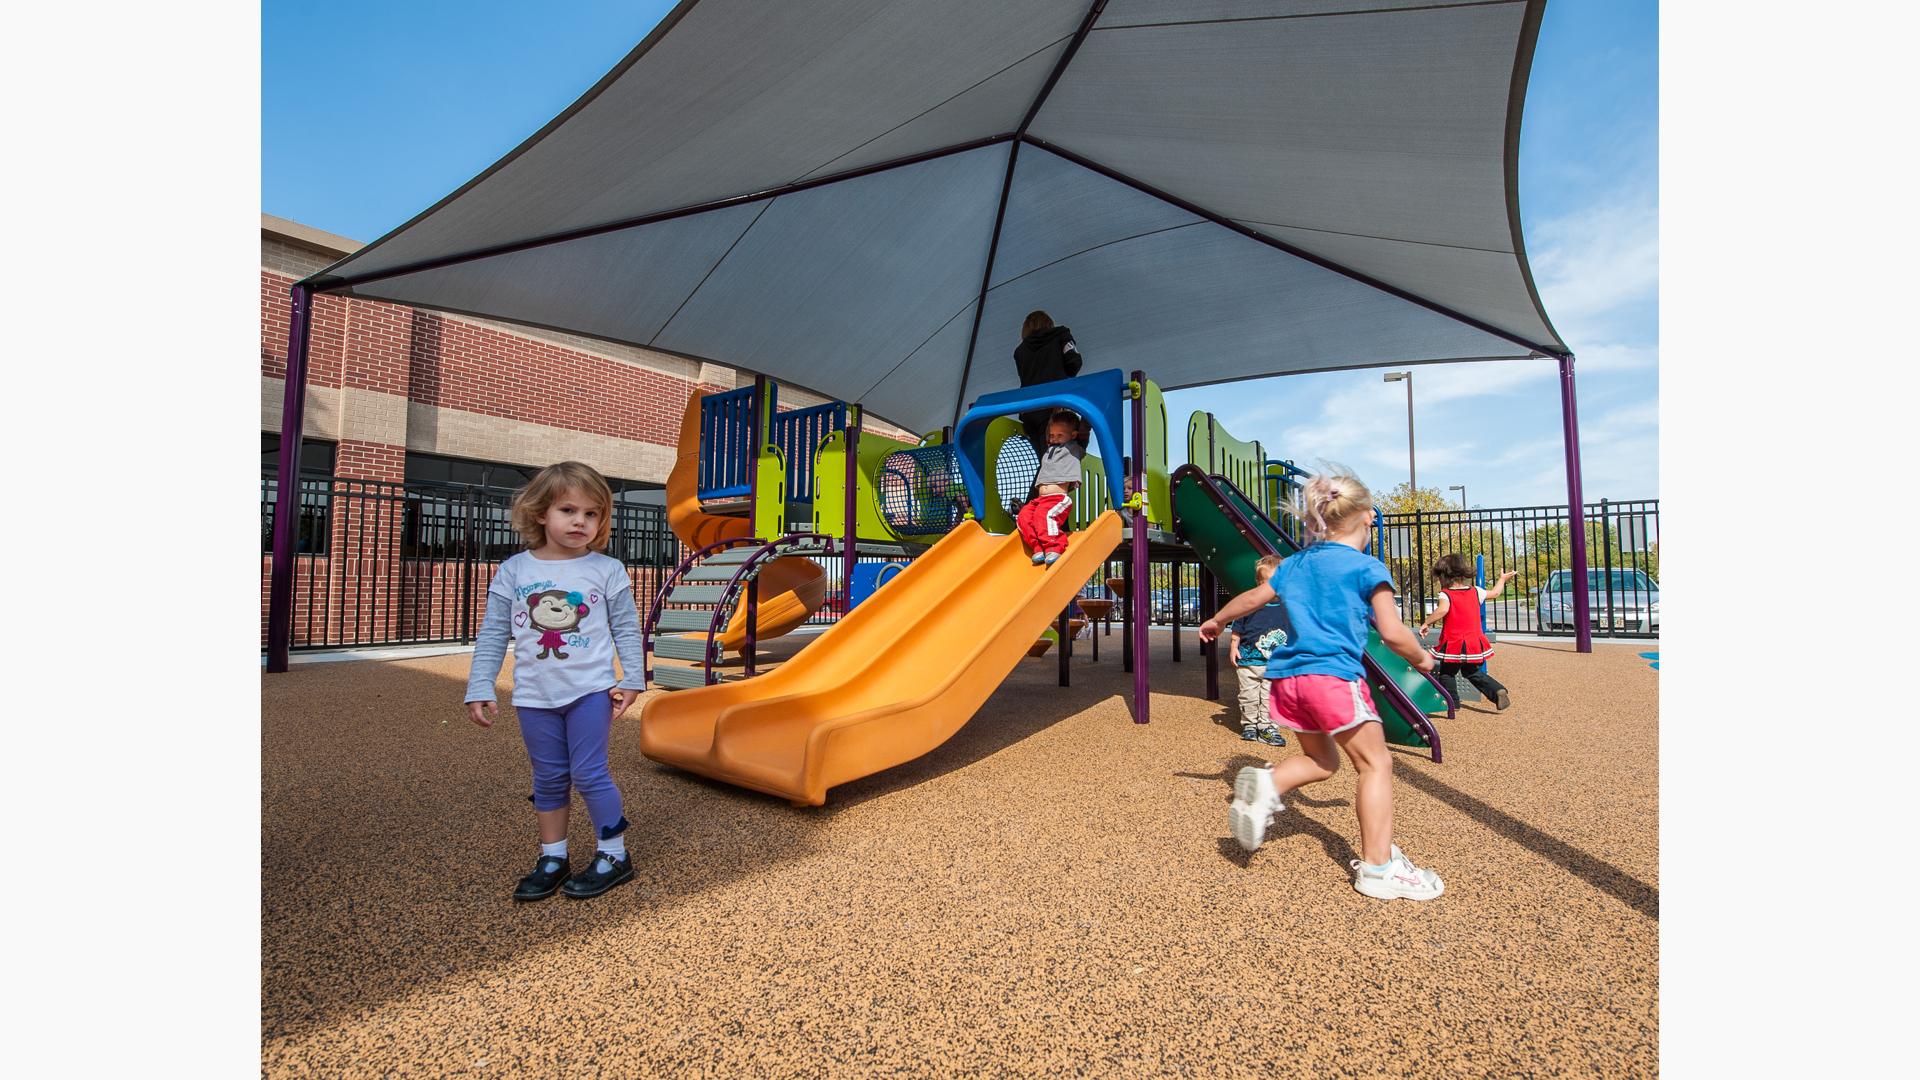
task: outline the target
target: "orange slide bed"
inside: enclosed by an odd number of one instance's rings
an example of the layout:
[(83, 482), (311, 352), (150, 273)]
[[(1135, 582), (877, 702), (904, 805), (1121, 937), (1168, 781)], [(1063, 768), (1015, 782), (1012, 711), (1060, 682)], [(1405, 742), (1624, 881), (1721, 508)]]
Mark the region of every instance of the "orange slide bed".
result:
[[(702, 511), (696, 488), (700, 453), (700, 405), (704, 395), (691, 396), (683, 419), (677, 457), (666, 484), (666, 513), (669, 526), (682, 543), (697, 549), (723, 540), (750, 537), (753, 529), (747, 517), (708, 514)], [(787, 634), (818, 610), (825, 600), (826, 578), (820, 566), (807, 558), (791, 557), (775, 559), (761, 570), (756, 637), (761, 641)], [(745, 603), (738, 603), (721, 638), (722, 649), (737, 654), (743, 650), (746, 637)]]
[(1052, 568), (1033, 565), (1018, 535), (994, 536), (971, 520), (963, 523), (793, 659), (760, 678), (680, 691), (647, 699), (641, 715), (643, 753), (655, 760), (806, 805), (822, 805), (829, 788), (917, 758), (937, 747), (968, 721), (1123, 538), (1121, 517), (1108, 510), (1085, 531), (1071, 535), (1068, 550)]

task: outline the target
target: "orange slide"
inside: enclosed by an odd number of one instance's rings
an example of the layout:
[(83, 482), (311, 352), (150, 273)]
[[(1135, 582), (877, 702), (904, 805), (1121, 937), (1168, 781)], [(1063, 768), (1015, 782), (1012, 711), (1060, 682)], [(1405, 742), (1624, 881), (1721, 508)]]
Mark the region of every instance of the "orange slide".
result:
[[(677, 457), (666, 484), (666, 513), (669, 526), (681, 542), (696, 549), (723, 540), (752, 536), (751, 521), (743, 517), (703, 513), (696, 490), (700, 452), (700, 403), (704, 395), (692, 396), (683, 418)], [(774, 560), (761, 569), (756, 639), (765, 640), (787, 634), (818, 610), (825, 600), (826, 578), (820, 566), (807, 558), (789, 557)], [(743, 650), (746, 637), (745, 604), (739, 602), (719, 642), (724, 650), (738, 654)]]
[(1121, 517), (1108, 510), (1085, 531), (1071, 535), (1068, 550), (1052, 568), (1033, 565), (1019, 535), (994, 536), (972, 521), (964, 522), (796, 657), (760, 678), (680, 691), (647, 699), (641, 715), (643, 753), (655, 760), (806, 805), (823, 805), (828, 788), (913, 760), (940, 745), (968, 721), (1123, 538)]

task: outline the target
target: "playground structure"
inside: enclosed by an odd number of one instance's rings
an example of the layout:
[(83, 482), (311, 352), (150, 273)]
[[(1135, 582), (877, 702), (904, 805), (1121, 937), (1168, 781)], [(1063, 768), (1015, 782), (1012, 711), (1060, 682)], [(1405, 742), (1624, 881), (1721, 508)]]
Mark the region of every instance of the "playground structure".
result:
[[(1195, 413), (1188, 423), (1188, 463), (1169, 475), (1165, 401), (1143, 373), (1114, 370), (979, 397), (953, 427), (928, 433), (917, 446), (860, 432), (859, 410), (837, 402), (779, 415), (771, 382), (689, 401), (669, 495), (669, 522), (690, 553), (656, 595), (643, 626), (651, 681), (677, 693), (648, 700), (642, 714), (642, 751), (659, 761), (804, 804), (819, 805), (831, 787), (911, 760), (937, 747), (968, 721), (1018, 662), (1056, 647), (1062, 686), (1069, 681), (1074, 638), (1095, 623), (1077, 603), (1104, 615), (1122, 609), (1124, 667), (1133, 673), (1133, 719), (1148, 722), (1146, 644), (1152, 564), (1191, 561), (1202, 567), (1204, 613), (1253, 584), (1253, 563), (1264, 554), (1291, 554), (1300, 545), (1273, 520), (1290, 475), (1257, 444), (1234, 439), (1209, 414)], [(1067, 408), (1085, 419), (1091, 434), (1068, 552), (1055, 567), (1035, 566), (1013, 528), (1013, 516), (1027, 497), (1039, 459), (1012, 416), (1041, 408)], [(1425, 714), (1454, 709), (1439, 687), (1382, 646), (1375, 635), (1366, 658), (1367, 674), (1392, 742), (1440, 753), (1439, 735)], [(854, 581), (854, 557), (885, 556), (872, 585), (830, 625), (784, 662), (763, 670), (755, 661), (758, 643), (791, 632), (822, 606), (826, 592), (821, 561), (839, 561), (844, 584)], [(1219, 699), (1218, 648), (1205, 646), (1208, 697)], [(743, 661), (735, 670), (720, 665), (729, 652)]]
[[(577, 103), (493, 166), (410, 222), (292, 288), (268, 613), (268, 671), (287, 669), (297, 514), (293, 513), (315, 295), (333, 293), (546, 327), (757, 372), (755, 387), (690, 405), (673, 482), (674, 519), (693, 549), (647, 615), (661, 683), (688, 687), (650, 702), (642, 722), (663, 759), (815, 803), (832, 783), (936, 746), (1054, 618), (1065, 678), (1072, 600), (1085, 580), (1103, 575), (1121, 608), (1136, 721), (1145, 722), (1152, 561), (1201, 563), (1205, 605), (1250, 553), (1301, 539), (1283, 507), (1298, 470), (1206, 424), (1188, 423), (1190, 462), (1205, 431), (1205, 473), (1182, 481), (1192, 519), (1215, 518), (1206, 552), (1186, 534), (1167, 470), (1165, 409), (1145, 367), (1174, 388), (1293, 373), (1469, 360), (1555, 361), (1559, 368), (1570, 521), (1582, 511), (1572, 355), (1538, 303), (1519, 230), (1517, 153), (1520, 111), (1543, 2), (1392, 7), (1277, 18), (1067, 0), (988, 8), (920, 3), (779, 5), (706, 0), (683, 3)], [(1014, 565), (1005, 516), (1028, 476), (1004, 414), (1061, 403), (1093, 420), (1101, 454), (1068, 556), (1050, 572)], [(1122, 369), (1017, 391), (1006, 357), (1025, 311), (1071, 311), (1087, 353)], [(791, 631), (826, 605), (842, 620), (764, 678), (754, 678), (759, 638)], [(1585, 533), (1570, 535), (1576, 647), (1590, 652)], [(854, 607), (852, 573), (860, 558), (912, 561)], [(913, 446), (861, 435), (862, 408), (926, 434)], [(781, 414), (776, 379), (849, 402)], [(1380, 690), (1398, 687), (1413, 713), (1427, 692), (1375, 660)], [(968, 579), (967, 595), (926, 583), (942, 567)], [(714, 666), (731, 651), (744, 663), (741, 680), (718, 681)], [(929, 685), (953, 695), (944, 713), (911, 696)], [(1438, 745), (1408, 714), (1401, 737)], [(925, 657), (912, 686), (895, 656)], [(886, 716), (914, 735), (871, 736)], [(875, 54), (913, 59), (881, 69), (858, 61)], [(974, 593), (992, 597), (999, 621), (974, 606)], [(841, 565), (836, 603), (822, 571)]]

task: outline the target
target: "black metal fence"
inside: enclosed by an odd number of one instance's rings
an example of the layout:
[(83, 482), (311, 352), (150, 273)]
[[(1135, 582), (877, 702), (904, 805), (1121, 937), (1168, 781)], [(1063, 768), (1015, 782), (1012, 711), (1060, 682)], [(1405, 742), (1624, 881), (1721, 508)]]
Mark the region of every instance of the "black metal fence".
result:
[[(303, 649), (396, 644), (471, 642), (478, 631), (493, 573), (502, 561), (524, 547), (510, 520), (511, 491), (457, 484), (376, 482), (334, 477), (302, 477), (296, 499), (299, 514), (292, 616), (292, 648)], [(645, 606), (680, 556), (679, 544), (667, 526), (662, 506), (615, 503), (607, 553), (625, 563), (639, 603)], [(264, 596), (270, 568), (277, 479), (265, 475), (261, 487), (263, 647), (265, 642)]]
[[(1443, 555), (1458, 554), (1479, 568), (1486, 588), (1493, 589), (1505, 571), (1515, 573), (1499, 596), (1484, 603), (1485, 624), (1488, 631), (1572, 636), (1576, 627), (1568, 507), (1563, 505), (1438, 511), (1382, 515), (1374, 544), (1398, 584), (1402, 617), (1414, 623), (1433, 610), (1443, 583), (1434, 580), (1430, 568)], [(1585, 506), (1584, 521), (1589, 572), (1589, 626), (1595, 637), (1657, 638), (1659, 623), (1659, 500), (1602, 501)]]
[[(293, 608), (293, 648), (472, 642), (484, 613), (487, 589), (500, 562), (524, 547), (510, 522), (510, 490), (441, 483), (388, 483), (311, 475), (300, 480)], [(1403, 617), (1413, 623), (1434, 609), (1441, 586), (1429, 573), (1442, 554), (1457, 553), (1478, 566), (1489, 589), (1510, 569), (1516, 576), (1483, 608), (1488, 631), (1572, 636), (1574, 617), (1568, 514), (1564, 505), (1390, 514), (1381, 518), (1372, 543), (1395, 577)], [(1659, 501), (1601, 501), (1586, 507), (1591, 629), (1596, 636), (1649, 638), (1658, 636)], [(662, 506), (617, 502), (607, 553), (625, 563), (642, 612), (685, 552), (668, 527)], [(1157, 559), (1150, 574), (1153, 622), (1191, 626), (1213, 606), (1201, 598), (1199, 566), (1185, 561), (1175, 570)], [(848, 592), (839, 557), (816, 559), (827, 575), (827, 601), (805, 624), (829, 625), (845, 613)], [(261, 486), (263, 647), (276, 479), (267, 474)], [(1087, 598), (1112, 595), (1097, 578), (1082, 591)], [(1110, 561), (1103, 575), (1119, 579), (1125, 568)], [(888, 561), (862, 555), (860, 563)]]

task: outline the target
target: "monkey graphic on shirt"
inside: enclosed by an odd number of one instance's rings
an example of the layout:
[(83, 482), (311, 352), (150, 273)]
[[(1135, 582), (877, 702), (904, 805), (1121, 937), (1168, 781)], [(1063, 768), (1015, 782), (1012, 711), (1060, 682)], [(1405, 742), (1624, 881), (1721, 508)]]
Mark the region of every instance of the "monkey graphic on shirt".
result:
[(536, 593), (526, 598), (531, 624), (541, 632), (537, 643), (541, 648), (535, 659), (555, 658), (565, 660), (570, 654), (559, 650), (565, 645), (563, 634), (578, 627), (590, 610), (580, 593), (554, 589)]

